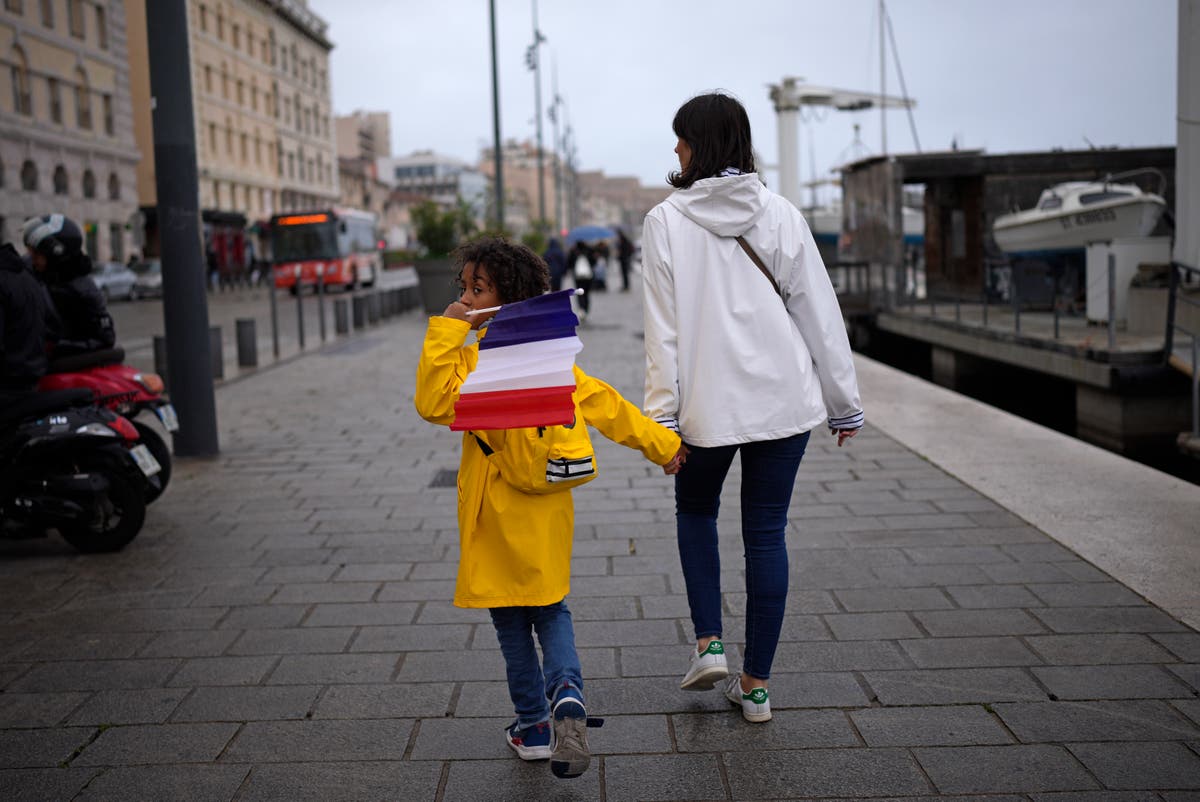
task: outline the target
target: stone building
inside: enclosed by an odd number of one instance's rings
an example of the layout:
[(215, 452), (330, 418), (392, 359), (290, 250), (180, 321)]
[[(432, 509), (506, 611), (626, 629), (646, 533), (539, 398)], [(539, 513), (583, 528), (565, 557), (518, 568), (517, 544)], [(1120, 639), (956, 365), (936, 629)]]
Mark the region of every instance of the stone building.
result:
[(350, 114), (335, 117), (338, 158), (360, 159), (372, 162), (381, 157), (386, 158), (391, 156), (390, 135), (390, 115), (386, 112), (370, 112), (358, 110)]
[[(188, 0), (191, 66), (201, 209), (244, 216), (248, 221), (261, 220), (277, 212), (333, 205), (338, 199), (338, 174), (332, 117), (327, 24), (308, 8), (306, 0)], [(143, 207), (156, 204), (144, 0), (124, 0), (131, 27), (130, 55), (137, 140), (144, 156), (138, 172), (138, 196)]]
[(126, 22), (123, 4), (106, 0), (5, 0), (0, 8), (0, 50), (10, 91), (0, 91), (0, 240), (18, 240), (24, 218), (56, 211), (75, 219), (84, 230), (87, 250), (96, 260), (125, 260), (133, 243), (130, 222), (137, 209), (135, 171), (139, 156), (131, 123), (130, 78), (126, 47)]

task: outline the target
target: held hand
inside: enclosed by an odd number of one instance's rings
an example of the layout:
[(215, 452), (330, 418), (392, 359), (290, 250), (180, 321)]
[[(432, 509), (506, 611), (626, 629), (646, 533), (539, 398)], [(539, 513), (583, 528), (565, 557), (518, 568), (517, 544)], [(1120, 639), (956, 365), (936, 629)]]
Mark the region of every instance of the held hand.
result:
[(686, 462), (686, 458), (689, 452), (686, 446), (681, 443), (679, 450), (669, 463), (662, 465), (665, 475), (676, 475), (681, 469), (682, 465)]
[(858, 433), (859, 429), (851, 429), (849, 430), (836, 430), (832, 433), (837, 435), (837, 443), (838, 447), (842, 447), (844, 443), (853, 437)]

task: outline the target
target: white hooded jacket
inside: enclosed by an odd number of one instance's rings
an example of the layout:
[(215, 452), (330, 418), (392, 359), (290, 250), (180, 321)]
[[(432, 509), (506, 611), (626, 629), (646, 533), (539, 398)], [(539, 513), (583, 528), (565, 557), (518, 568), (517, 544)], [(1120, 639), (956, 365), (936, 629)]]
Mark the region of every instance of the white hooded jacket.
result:
[[(783, 438), (813, 429), (827, 419), (831, 428), (852, 429), (862, 427), (863, 415), (851, 352), (837, 297), (806, 221), (792, 203), (765, 188), (755, 173), (697, 180), (690, 188), (676, 191), (646, 215), (642, 240), (646, 355), (645, 411), (648, 416), (679, 431), (686, 444), (709, 447)], [(777, 280), (787, 305), (735, 240), (741, 234)]]

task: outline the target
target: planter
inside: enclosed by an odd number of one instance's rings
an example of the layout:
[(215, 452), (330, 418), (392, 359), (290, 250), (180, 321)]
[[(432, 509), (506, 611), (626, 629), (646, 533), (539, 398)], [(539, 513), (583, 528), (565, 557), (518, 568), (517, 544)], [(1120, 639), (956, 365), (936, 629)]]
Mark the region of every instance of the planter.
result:
[(443, 313), (448, 305), (459, 298), (459, 292), (455, 281), (457, 274), (453, 261), (448, 257), (443, 258), (421, 259), (415, 260), (415, 267), (418, 277), (421, 298), (426, 314), (439, 315)]

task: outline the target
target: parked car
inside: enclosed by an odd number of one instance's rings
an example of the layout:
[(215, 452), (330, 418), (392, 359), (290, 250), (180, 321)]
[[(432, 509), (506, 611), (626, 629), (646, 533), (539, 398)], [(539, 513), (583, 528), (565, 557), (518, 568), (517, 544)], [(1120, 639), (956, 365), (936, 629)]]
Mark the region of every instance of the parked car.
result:
[(132, 268), (137, 277), (132, 291), (135, 298), (150, 297), (162, 297), (162, 273), (160, 260), (155, 259), (135, 264)]
[(125, 265), (118, 262), (102, 262), (94, 264), (91, 276), (97, 286), (106, 300), (117, 299), (132, 299), (137, 275)]

